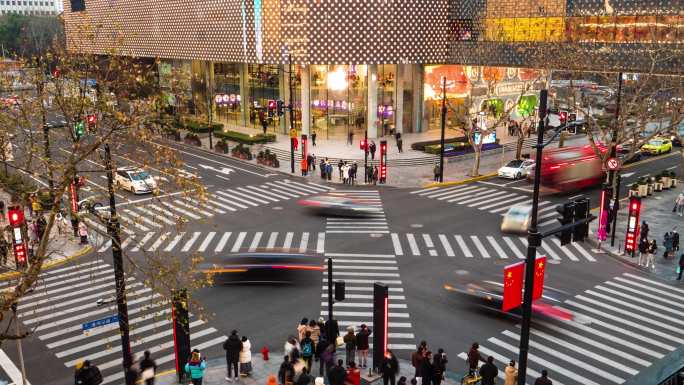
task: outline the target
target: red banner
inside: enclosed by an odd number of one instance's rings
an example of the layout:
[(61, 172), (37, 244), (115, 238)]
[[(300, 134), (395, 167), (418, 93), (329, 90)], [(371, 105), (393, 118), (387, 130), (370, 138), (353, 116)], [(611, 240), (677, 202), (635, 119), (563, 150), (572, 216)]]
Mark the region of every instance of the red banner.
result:
[(546, 256), (541, 256), (536, 258), (534, 269), (534, 276), (533, 295), (532, 299), (535, 300), (541, 298), (543, 294), (544, 285), (544, 281), (546, 262)]
[(522, 305), (522, 295), (523, 281), (525, 266), (524, 261), (504, 267), (504, 290), (502, 307), (502, 311), (508, 311)]
[(78, 213), (78, 208), (77, 195), (75, 183), (72, 182), (70, 185), (70, 197), (71, 209), (73, 213)]

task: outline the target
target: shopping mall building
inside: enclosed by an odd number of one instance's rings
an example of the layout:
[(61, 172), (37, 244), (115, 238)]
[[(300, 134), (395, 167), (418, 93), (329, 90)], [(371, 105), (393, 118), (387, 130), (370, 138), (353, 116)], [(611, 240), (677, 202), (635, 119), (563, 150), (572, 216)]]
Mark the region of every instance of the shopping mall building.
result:
[[(655, 72), (681, 73), (684, 66), (681, 55), (684, 38), (684, 8), (679, 1), (653, 0), (239, 0), (73, 0), (64, 2), (67, 32), (72, 40), (80, 23), (102, 23), (101, 36), (124, 35), (119, 52), (137, 57), (159, 58), (159, 83), (180, 110), (190, 114), (206, 115), (207, 100), (211, 100), (214, 119), (233, 126), (261, 128), (259, 118), (268, 111), (269, 101), (294, 102), (296, 127), (303, 134), (315, 131), (320, 138), (346, 136), (349, 132), (376, 137), (393, 132), (422, 132), (440, 127), (442, 77), (446, 77), (446, 93), (451, 106), (466, 102), (471, 110), (510, 111), (510, 119), (519, 119), (534, 112), (538, 90), (543, 86), (548, 67), (575, 69), (578, 63), (585, 69), (641, 72), (651, 67), (646, 57), (656, 47), (679, 52), (655, 64)], [(552, 62), (560, 56), (554, 53), (574, 47), (588, 50), (602, 57)], [(102, 37), (87, 43), (89, 52), (105, 54), (113, 40)], [(270, 130), (288, 132), (290, 113), (270, 120)], [(454, 129), (458, 122), (449, 115), (447, 125)]]

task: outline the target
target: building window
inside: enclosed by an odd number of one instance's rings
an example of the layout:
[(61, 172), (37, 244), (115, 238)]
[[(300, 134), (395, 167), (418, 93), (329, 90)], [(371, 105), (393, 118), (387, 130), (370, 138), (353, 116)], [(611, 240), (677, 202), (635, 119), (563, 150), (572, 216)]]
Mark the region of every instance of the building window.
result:
[(329, 137), (348, 138), (350, 134), (355, 134), (359, 137), (363, 136), (366, 116), (367, 98), (367, 77), (368, 67), (364, 65), (311, 65), (310, 70), (311, 127), (322, 137), (329, 138)]

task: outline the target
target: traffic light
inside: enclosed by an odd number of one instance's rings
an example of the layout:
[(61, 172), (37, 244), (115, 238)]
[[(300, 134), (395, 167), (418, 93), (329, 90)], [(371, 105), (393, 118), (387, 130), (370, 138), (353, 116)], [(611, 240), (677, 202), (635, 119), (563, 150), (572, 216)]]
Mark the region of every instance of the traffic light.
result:
[(385, 184), (387, 179), (387, 141), (383, 139), (380, 143), (380, 169), (379, 182)]
[(363, 138), (360, 142), (359, 147), (362, 151), (363, 150), (367, 151), (368, 147), (367, 141), (364, 139)]
[(89, 114), (88, 116), (87, 114), (86, 120), (88, 125), (88, 129), (90, 130), (94, 130), (96, 126), (97, 120), (97, 116), (94, 114)]
[(8, 209), (8, 213), (9, 223), (11, 227), (19, 227), (23, 225), (24, 223), (24, 217), (23, 210), (18, 206), (13, 206)]
[[(583, 220), (589, 217), (589, 199), (583, 198), (584, 199), (579, 199), (574, 202), (575, 206), (574, 211), (574, 221), (578, 221)], [(589, 224), (587, 223), (577, 224), (574, 229), (573, 238), (573, 242), (579, 242), (583, 241), (588, 236), (589, 228)]]
[(77, 140), (83, 137), (83, 136), (85, 132), (85, 124), (83, 120), (77, 120), (74, 126), (74, 134)]
[[(561, 225), (565, 225), (570, 224), (573, 222), (575, 206), (575, 202), (570, 202), (562, 205), (558, 205), (556, 208), (556, 211), (561, 214), (561, 217), (557, 218)], [(572, 238), (573, 229), (566, 229), (555, 235), (560, 238), (561, 244), (563, 246), (570, 243)]]
[(283, 116), (284, 114), (284, 101), (282, 100), (277, 100), (277, 107), (276, 105), (277, 111), (277, 115), (279, 116)]
[(641, 197), (630, 197), (629, 210), (628, 220), (627, 225), (627, 230), (625, 242), (625, 252), (630, 252), (633, 256), (637, 247), (637, 243), (636, 239), (639, 232), (639, 221), (641, 205)]
[(561, 125), (563, 125), (567, 123), (568, 113), (567, 111), (562, 110), (560, 111), (559, 112), (559, 119), (561, 123)]
[(275, 100), (269, 100), (268, 103), (268, 115), (269, 117), (273, 117), (274, 116), (277, 104)]
[(22, 243), (17, 243), (13, 246), (15, 258), (15, 264), (17, 269), (23, 269), (27, 267), (27, 259), (26, 246), (24, 242), (20, 242)]

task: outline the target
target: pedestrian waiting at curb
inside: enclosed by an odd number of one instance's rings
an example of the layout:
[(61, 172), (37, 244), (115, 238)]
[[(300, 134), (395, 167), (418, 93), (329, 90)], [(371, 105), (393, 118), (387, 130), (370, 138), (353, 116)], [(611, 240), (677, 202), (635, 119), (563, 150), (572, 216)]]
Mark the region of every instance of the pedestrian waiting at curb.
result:
[(304, 361), (306, 369), (311, 369), (312, 360), (315, 355), (315, 344), (311, 336), (312, 334), (310, 330), (306, 330), (304, 338), (300, 342), (302, 358)]
[(367, 362), (369, 346), (369, 337), (371, 334), (371, 330), (365, 325), (367, 324), (362, 324), (360, 329), (356, 336), (356, 340), (358, 355), (358, 359), (359, 367), (363, 368), (367, 368)]
[(437, 354), (434, 355), (433, 364), (434, 373), (433, 380), (434, 385), (440, 385), (443, 379), (446, 372), (446, 365), (448, 362), (446, 354), (442, 348), (439, 348)]
[(347, 329), (347, 334), (342, 338), (345, 344), (346, 356), (346, 364), (350, 366), (350, 363), (354, 361), (357, 346), (356, 337), (354, 333), (354, 327), (350, 325)]
[(223, 348), (226, 352), (227, 375), (225, 379), (230, 382), (234, 381), (232, 380), (238, 381), (239, 372), (238, 371), (238, 367), (240, 355), (242, 348), (242, 344), (237, 334), (237, 330), (233, 330), (230, 335), (224, 343)]
[(658, 249), (657, 244), (655, 239), (653, 239), (650, 244), (648, 252), (648, 257), (646, 263), (646, 267), (651, 267), (651, 269), (655, 269), (655, 253), (656, 255)]
[(388, 385), (388, 381), (392, 385), (396, 385), (396, 376), (400, 370), (399, 363), (396, 357), (391, 350), (388, 349), (385, 355), (381, 364), (380, 371), (382, 375), (383, 379), (383, 385)]
[(541, 377), (537, 378), (535, 381), (534, 385), (552, 385), (552, 381), (548, 378), (548, 373), (545, 369), (541, 371)]
[(294, 375), (294, 368), (287, 354), (284, 358), (283, 363), (281, 363), (278, 373), (278, 378), (279, 384), (284, 385), (289, 385), (293, 383)]
[(88, 229), (85, 223), (81, 221), (80, 221), (78, 225), (78, 234), (80, 238), (80, 244), (83, 245), (88, 244)]
[(663, 244), (665, 249), (663, 255), (663, 256), (666, 260), (671, 254), (673, 250), (673, 236), (671, 232), (666, 232), (664, 236), (664, 240)]
[(516, 363), (514, 360), (511, 360), (509, 364), (505, 369), (504, 371), (505, 379), (504, 385), (515, 385), (517, 384), (517, 380), (518, 372), (517, 368), (515, 367)]
[(638, 248), (639, 252), (638, 265), (640, 266), (644, 266), (646, 265), (648, 261), (648, 257), (650, 246), (650, 244), (647, 238), (641, 238), (639, 242)]
[(344, 385), (346, 377), (346, 371), (343, 366), (343, 360), (337, 360), (337, 364), (328, 371), (328, 378), (330, 385)]
[(487, 359), (486, 363), (481, 366), (478, 374), (482, 377), (481, 381), (481, 385), (495, 385), (495, 380), (498, 375), (498, 369), (494, 363), (494, 357), (490, 355)]
[(239, 372), (241, 376), (247, 376), (251, 374), (252, 370), (252, 362), (251, 343), (247, 337), (243, 336), (241, 339), (242, 348), (239, 353)]
[(649, 227), (646, 221), (644, 220), (643, 220), (641, 225), (640, 232), (640, 239), (648, 238), (649, 231)]
[(77, 362), (75, 366), (75, 385), (96, 385), (101, 384), (103, 380), (101, 373), (98, 367), (91, 364), (89, 360)]
[(140, 362), (141, 380), (145, 381), (145, 385), (154, 385), (155, 381), (155, 377), (157, 368), (156, 362), (152, 359), (150, 351), (144, 351), (144, 358)]
[(185, 372), (189, 374), (193, 385), (202, 385), (205, 369), (206, 371), (206, 362), (205, 358), (201, 356), (199, 349), (194, 349), (191, 354), (190, 360), (186, 363), (185, 368)]
[(437, 182), (439, 181), (441, 172), (439, 171), (441, 170), (439, 164), (435, 164), (434, 168), (433, 169), (433, 177), (434, 175), (433, 181)]
[(294, 383), (294, 385), (310, 385), (312, 381), (313, 382), (314, 378), (309, 374), (309, 371), (307, 367), (304, 367)]

